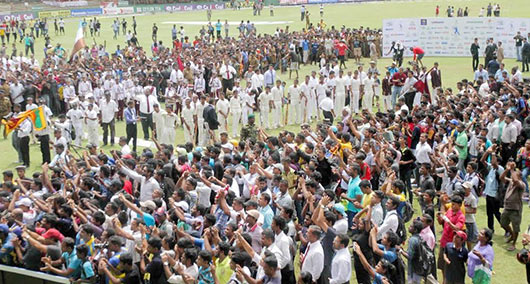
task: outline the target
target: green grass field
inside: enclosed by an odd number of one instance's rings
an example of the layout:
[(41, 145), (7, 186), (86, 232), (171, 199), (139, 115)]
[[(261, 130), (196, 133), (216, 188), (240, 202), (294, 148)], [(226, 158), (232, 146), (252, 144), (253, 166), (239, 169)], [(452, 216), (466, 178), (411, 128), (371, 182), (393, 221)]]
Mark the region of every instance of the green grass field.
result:
[[(338, 4), (325, 6), (324, 20), (328, 27), (334, 26), (338, 28), (343, 25), (347, 27), (361, 27), (380, 28), (384, 18), (415, 17), (434, 17), (435, 6), (440, 5), (441, 15), (449, 5), (470, 8), (470, 16), (477, 16), (481, 7), (486, 7), (489, 2), (484, 0), (461, 0), (457, 1), (414, 1), (384, 2), (360, 4)], [(274, 9), (275, 17), (269, 16), (269, 8), (265, 7), (261, 16), (253, 16), (250, 9), (238, 11), (227, 10), (221, 11), (213, 11), (212, 22), (218, 19), (236, 22), (249, 20), (253, 22), (263, 22), (256, 24), (258, 33), (272, 33), (277, 27), (284, 28), (288, 25), (290, 30), (299, 30), (305, 26), (305, 22), (300, 22), (299, 7), (278, 7)], [(207, 20), (205, 11), (167, 14), (149, 14), (136, 16), (138, 24), (137, 30), (140, 44), (146, 47), (151, 44), (151, 28), (154, 22), (159, 26), (159, 38), (167, 47), (171, 39), (171, 29), (174, 21), (177, 26), (184, 25), (187, 35), (193, 36), (199, 32), (200, 25), (184, 24), (186, 22)], [(496, 224), (497, 231), (494, 240), (495, 254), (493, 283), (525, 283), (524, 267), (515, 260), (515, 252), (508, 252), (504, 243), (500, 226)], [(435, 58), (427, 56), (424, 60), (425, 66), (431, 66), (435, 62), (439, 62), (442, 73), (444, 87), (455, 87), (455, 83), (459, 80), (472, 77), (471, 58), (463, 58), (441, 57)], [(501, 15), (508, 17), (525, 17), (530, 14), (530, 6), (528, 0), (496, 0), (501, 6)], [(118, 45), (123, 46), (125, 42), (125, 36), (120, 36), (117, 40), (113, 40), (111, 26), (112, 20), (116, 17), (100, 17), (102, 25), (102, 36), (94, 39), (98, 43), (106, 42), (107, 50), (112, 52)], [(3, 154), (0, 163), (0, 170), (12, 169), (16, 166), (17, 154), (11, 146), (11, 137), (5, 140), (0, 139), (0, 148)], [(72, 47), (79, 18), (67, 19), (66, 36), (55, 36), (53, 30), (53, 24), (49, 25), (51, 29), (52, 44), (60, 42), (67, 49)], [(41, 154), (38, 145), (31, 145), (31, 166), (28, 172), (40, 171)], [(477, 222), (480, 229), (486, 226), (485, 203), (482, 198), (477, 215)], [(320, 20), (317, 5), (310, 5), (311, 21), (315, 23)], [(36, 40), (36, 56), (39, 60), (43, 58), (42, 38)], [(125, 135), (125, 125), (119, 122), (116, 126), (117, 136)], [(525, 209), (522, 225), (522, 230), (526, 229), (530, 216)], [(377, 63), (380, 70), (390, 63), (390, 59), (382, 59)], [(511, 68), (517, 64), (513, 59), (505, 59), (506, 67)], [(309, 65), (301, 68), (300, 75), (308, 74), (312, 69)], [(177, 131), (177, 143), (184, 143), (182, 130)], [(299, 126), (290, 126), (283, 128), (298, 133)], [(280, 74), (281, 79), (286, 80), (290, 85), (287, 74)], [(231, 27), (231, 34), (235, 36), (236, 26), (234, 23)], [(281, 24), (262, 24), (269, 21), (282, 22)], [(348, 63), (348, 69), (353, 68), (354, 64), (350, 59)], [(132, 16), (126, 16), (130, 28)], [(94, 41), (90, 38), (85, 38), (88, 44)], [(23, 50), (23, 46), (18, 43), (18, 51)], [(269, 132), (276, 135), (279, 130)], [(139, 137), (143, 137), (139, 128)], [(112, 149), (108, 145), (104, 150)], [(364, 58), (365, 63), (369, 60)], [(521, 248), (520, 242), (517, 247)]]

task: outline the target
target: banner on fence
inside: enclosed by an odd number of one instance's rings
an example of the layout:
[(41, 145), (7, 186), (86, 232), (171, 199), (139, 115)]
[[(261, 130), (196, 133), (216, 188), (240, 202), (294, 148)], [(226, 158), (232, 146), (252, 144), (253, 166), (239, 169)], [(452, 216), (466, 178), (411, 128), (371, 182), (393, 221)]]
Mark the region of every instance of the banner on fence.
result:
[(104, 15), (114, 15), (129, 14), (133, 14), (135, 11), (134, 7), (109, 7), (107, 8), (102, 8), (102, 11)]
[(135, 13), (139, 13), (164, 12), (166, 11), (164, 5), (140, 5), (134, 7), (135, 11)]
[(52, 6), (61, 7), (78, 7), (87, 6), (88, 4), (89, 3), (85, 0), (78, 0), (74, 1), (43, 1), (44, 4)]
[(168, 12), (188, 11), (197, 10), (206, 10), (209, 8), (208, 7), (213, 10), (220, 10), (225, 8), (225, 4), (224, 3), (221, 3), (217, 4), (178, 4), (166, 5), (164, 9)]
[(70, 10), (57, 10), (53, 11), (42, 11), (38, 12), (38, 17), (41, 18), (53, 18), (57, 17), (61, 18), (65, 17), (69, 17), (71, 13)]
[(8, 14), (0, 15), (0, 21), (4, 21), (19, 20), (17, 21), (26, 20), (31, 20), (35, 18), (34, 13), (16, 13), (14, 14)]
[(101, 15), (103, 12), (104, 11), (100, 8), (88, 8), (86, 9), (72, 9), (71, 12), (71, 16), (75, 17), (79, 17), (92, 16)]
[(280, 0), (279, 3), (281, 5), (298, 5), (307, 4), (307, 0)]
[(524, 37), (530, 32), (530, 18), (492, 18), (458, 17), (456, 18), (414, 18), (392, 19), (383, 20), (383, 48), (385, 51), (390, 49), (393, 41), (401, 41), (405, 47), (405, 55), (410, 57), (411, 53), (408, 47), (419, 46), (426, 51), (426, 56), (470, 56), (470, 47), (474, 40), (474, 38), (478, 38), (480, 47), (481, 56), (486, 46), (486, 39), (493, 38), (496, 43), (500, 41), (504, 47), (504, 55), (508, 58), (516, 58), (515, 43), (513, 38), (519, 30)]

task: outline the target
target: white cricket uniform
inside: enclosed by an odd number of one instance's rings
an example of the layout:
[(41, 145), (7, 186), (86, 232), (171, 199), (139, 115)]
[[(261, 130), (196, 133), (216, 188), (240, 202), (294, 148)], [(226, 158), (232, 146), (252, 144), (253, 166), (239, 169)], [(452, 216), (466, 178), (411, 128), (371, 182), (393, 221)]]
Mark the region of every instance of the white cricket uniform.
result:
[(271, 93), (274, 107), (272, 111), (273, 119), (273, 128), (278, 128), (282, 126), (281, 120), (282, 116), (282, 102), (283, 94), (281, 86), (280, 88), (279, 88), (275, 86), (271, 89)]
[(269, 120), (270, 102), (272, 99), (272, 94), (270, 93), (263, 92), (259, 95), (258, 100), (258, 101), (260, 108), (260, 116), (261, 126), (266, 129), (270, 128), (269, 127)]
[(374, 92), (373, 87), (374, 89), (374, 79), (370, 77), (371, 78), (366, 77), (363, 82), (364, 88), (363, 101), (362, 99), (363, 104), (362, 108), (368, 110), (372, 111), (372, 104)]
[(342, 114), (342, 109), (343, 109), (345, 105), (346, 91), (346, 86), (347, 78), (343, 76), (344, 77), (339, 77), (335, 79), (336, 86), (335, 91), (335, 103), (334, 101), (335, 106), (334, 110), (337, 115)]
[(155, 125), (155, 129), (158, 140), (161, 142), (161, 138), (163, 135), (165, 126), (164, 121), (164, 117), (167, 113), (163, 110), (159, 110), (158, 112), (154, 111), (153, 110), (152, 116), (152, 120)]
[(288, 88), (288, 92), (290, 99), (290, 104), (291, 108), (288, 119), (288, 124), (290, 125), (294, 123), (299, 124), (301, 124), (302, 120), (302, 114), (301, 99), (300, 94), (301, 96), (301, 87), (299, 86), (292, 85)]
[(233, 96), (232, 97), (229, 104), (232, 117), (232, 124), (231, 128), (232, 132), (232, 138), (240, 136), (239, 135), (239, 122), (241, 117), (242, 109), (242, 101), (240, 97), (238, 95), (237, 97)]
[(87, 119), (86, 122), (88, 138), (88, 142), (93, 144), (97, 146), (99, 141), (98, 128), (98, 113), (96, 110), (92, 109), (93, 110), (86, 110), (85, 113)]
[(163, 130), (162, 135), (160, 139), (162, 143), (167, 144), (174, 145), (176, 140), (176, 126), (177, 116), (174, 112), (168, 113), (164, 111), (164, 113), (162, 116), (164, 126), (162, 132)]
[(195, 109), (193, 104), (190, 104), (190, 105), (189, 109), (185, 104), (183, 107), (181, 115), (184, 132), (184, 137), (186, 142), (190, 142), (194, 144), (193, 138), (194, 136), (195, 123), (194, 119)]
[(352, 114), (358, 114), (359, 112), (359, 105), (360, 93), (361, 81), (359, 77), (355, 78), (356, 77), (352, 77), (351, 84), (351, 95), (350, 104), (352, 112)]
[[(228, 113), (230, 105), (229, 101), (225, 99), (221, 100), (220, 98), (216, 104), (216, 108), (218, 116), (219, 126), (219, 132), (226, 132), (228, 133)], [(227, 115), (226, 119), (225, 116), (219, 112), (222, 112)]]

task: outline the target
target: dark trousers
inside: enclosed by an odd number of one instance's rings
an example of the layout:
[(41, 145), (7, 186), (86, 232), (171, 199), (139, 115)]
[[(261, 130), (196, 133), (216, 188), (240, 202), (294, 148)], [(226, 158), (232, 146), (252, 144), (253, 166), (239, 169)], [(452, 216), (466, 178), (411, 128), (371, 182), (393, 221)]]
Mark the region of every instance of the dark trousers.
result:
[(153, 127), (152, 114), (142, 113), (140, 113), (139, 117), (142, 117), (141, 122), (144, 135), (144, 139), (147, 140), (149, 139), (149, 129), (150, 127), (152, 131), (153, 129)]
[(409, 109), (410, 110), (414, 109), (413, 108), (414, 98), (416, 94), (416, 93), (414, 90), (413, 92), (409, 92), (404, 95), (405, 103)]
[(488, 227), (490, 230), (494, 230), (494, 217), (496, 218), (499, 223), (500, 223), (501, 214), (500, 211), (500, 206), (499, 202), (495, 197), (487, 196), (486, 197), (486, 201), (487, 219)]
[(472, 58), (472, 63), (473, 71), (476, 71), (478, 67), (479, 63), (479, 59), (478, 55), (474, 56)]
[(132, 123), (130, 123), (126, 125), (127, 144), (129, 143), (132, 138), (133, 141), (133, 151), (136, 152), (137, 146), (137, 125)]
[(29, 167), (30, 163), (29, 144), (30, 138), (31, 137), (27, 136), (19, 139), (20, 150), (22, 155), (23, 165), (27, 167)]
[(410, 203), (412, 204), (413, 199), (411, 182), (412, 170), (407, 170), (402, 172), (401, 171), (400, 176), (401, 180), (403, 181), (406, 187), (406, 195), (408, 195)]
[(225, 79), (222, 79), (222, 87), (223, 93), (227, 94), (226, 93), (226, 89), (230, 89), (231, 91), (233, 88), (233, 82), (234, 82), (233, 78), (229, 80)]
[(103, 144), (107, 146), (108, 131), (110, 127), (110, 136), (111, 134), (110, 140), (110, 144), (113, 145), (114, 145), (115, 139), (115, 119), (113, 119), (108, 123), (102, 123), (103, 133)]
[(323, 111), (323, 114), (324, 118), (329, 119), (331, 124), (333, 124), (334, 118), (331, 112), (332, 111)]
[(50, 140), (49, 135), (39, 135), (41, 136), (37, 136), (37, 137), (40, 142), (40, 147), (42, 155), (42, 163), (49, 163), (51, 162), (50, 147), (49, 142)]
[(296, 282), (295, 278), (294, 271), (293, 267), (291, 265), (287, 265), (285, 268), (281, 269), (281, 283), (284, 284), (293, 284)]
[(530, 55), (522, 55), (522, 72), (530, 71), (529, 66), (530, 59)]
[(515, 149), (512, 149), (515, 147), (510, 147), (510, 143), (502, 143), (501, 146), (501, 157), (503, 158), (502, 161), (502, 166), (505, 166), (509, 159), (514, 157), (516, 153)]

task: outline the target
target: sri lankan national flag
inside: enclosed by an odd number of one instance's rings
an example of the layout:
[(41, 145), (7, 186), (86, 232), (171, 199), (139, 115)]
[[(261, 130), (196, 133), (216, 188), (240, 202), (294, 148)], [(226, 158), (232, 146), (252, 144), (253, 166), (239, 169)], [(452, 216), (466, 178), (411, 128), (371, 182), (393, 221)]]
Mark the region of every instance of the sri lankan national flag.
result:
[(9, 134), (12, 131), (18, 127), (25, 119), (29, 118), (33, 124), (34, 130), (39, 131), (45, 129), (47, 125), (45, 116), (43, 106), (30, 110), (21, 113), (14, 117), (12, 117), (7, 120), (3, 119), (1, 123), (5, 125), (5, 135)]

